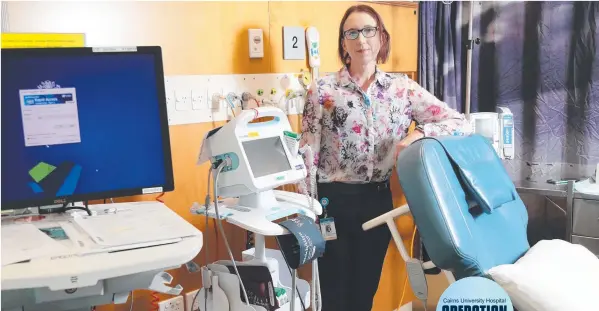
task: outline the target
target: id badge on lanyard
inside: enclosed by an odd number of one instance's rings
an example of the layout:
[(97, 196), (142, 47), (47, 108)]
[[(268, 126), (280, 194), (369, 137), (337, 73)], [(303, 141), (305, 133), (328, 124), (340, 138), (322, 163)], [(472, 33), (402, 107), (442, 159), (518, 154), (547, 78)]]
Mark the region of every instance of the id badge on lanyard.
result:
[(324, 218), (321, 219), (319, 224), (320, 226), (321, 232), (325, 241), (336, 240), (337, 238), (335, 223), (333, 217), (328, 217), (326, 206), (330, 203), (327, 197), (321, 199), (321, 204), (323, 208), (324, 212)]

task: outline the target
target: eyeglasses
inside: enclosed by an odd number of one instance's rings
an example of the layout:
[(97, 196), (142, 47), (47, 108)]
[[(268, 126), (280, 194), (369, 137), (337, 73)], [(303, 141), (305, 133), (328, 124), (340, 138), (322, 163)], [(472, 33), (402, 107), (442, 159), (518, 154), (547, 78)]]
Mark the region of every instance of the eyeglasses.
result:
[(353, 40), (357, 39), (360, 33), (366, 38), (369, 38), (374, 37), (378, 30), (378, 27), (366, 27), (362, 29), (351, 29), (344, 32), (344, 36), (346, 39)]

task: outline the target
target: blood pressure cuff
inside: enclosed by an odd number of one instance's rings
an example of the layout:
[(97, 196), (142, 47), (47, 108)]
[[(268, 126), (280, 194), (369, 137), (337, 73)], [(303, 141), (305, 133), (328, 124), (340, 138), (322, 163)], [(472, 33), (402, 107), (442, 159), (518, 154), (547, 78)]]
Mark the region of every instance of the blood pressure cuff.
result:
[(324, 254), (326, 243), (318, 227), (312, 219), (304, 215), (300, 215), (296, 218), (284, 221), (278, 224), (287, 229), (291, 233), (286, 235), (277, 236), (278, 243), (287, 263), (292, 269), (296, 269), (303, 265), (320, 257)]

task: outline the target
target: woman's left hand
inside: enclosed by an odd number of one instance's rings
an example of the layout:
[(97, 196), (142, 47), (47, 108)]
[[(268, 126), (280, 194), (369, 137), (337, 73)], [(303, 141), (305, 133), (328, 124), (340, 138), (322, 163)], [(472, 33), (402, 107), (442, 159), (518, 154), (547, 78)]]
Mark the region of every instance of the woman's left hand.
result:
[(419, 139), (424, 137), (424, 135), (421, 131), (417, 130), (415, 130), (407, 136), (398, 143), (396, 147), (395, 154), (395, 159), (397, 159), (400, 153), (411, 144), (415, 141)]

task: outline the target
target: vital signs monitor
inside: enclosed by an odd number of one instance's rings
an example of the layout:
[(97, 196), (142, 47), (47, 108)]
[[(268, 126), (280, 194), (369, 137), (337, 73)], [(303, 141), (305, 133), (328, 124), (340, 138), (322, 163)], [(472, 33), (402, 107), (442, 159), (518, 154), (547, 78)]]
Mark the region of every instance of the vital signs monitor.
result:
[(70, 48), (2, 49), (1, 65), (2, 83), (1, 105), (2, 121), (1, 129), (2, 167), (1, 177), (2, 181), (1, 206), (2, 210), (142, 194), (167, 192), (174, 189), (161, 51), (161, 47), (135, 47), (131, 48)]
[[(286, 115), (279, 109), (271, 107), (263, 107), (251, 110), (244, 110), (240, 115), (223, 126), (208, 133), (203, 142), (200, 158), (201, 163), (210, 157), (213, 163), (219, 160), (227, 162), (223, 169), (218, 182), (219, 195), (223, 197), (247, 197), (256, 195), (286, 184), (297, 182), (306, 177), (306, 169), (302, 158), (296, 150), (291, 150), (291, 145), (286, 143), (285, 132), (291, 132), (292, 130)], [(272, 118), (269, 122), (252, 122), (259, 118)]]

